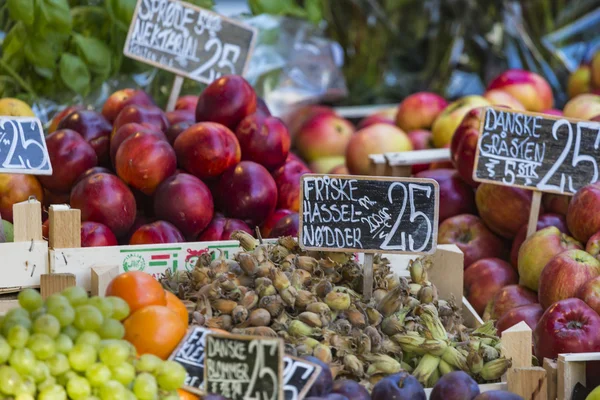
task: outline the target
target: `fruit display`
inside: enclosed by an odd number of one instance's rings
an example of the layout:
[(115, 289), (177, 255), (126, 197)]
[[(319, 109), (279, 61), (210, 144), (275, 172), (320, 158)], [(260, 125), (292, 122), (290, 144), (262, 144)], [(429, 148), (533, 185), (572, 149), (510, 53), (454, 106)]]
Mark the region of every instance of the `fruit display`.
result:
[(419, 258), (409, 263), (410, 279), (401, 278), (390, 272), (389, 261), (377, 256), (374, 265), (374, 290), (372, 300), (366, 301), (360, 293), (362, 286), (362, 266), (344, 253), (308, 253), (300, 250), (296, 241), (290, 236), (279, 238), (276, 243), (262, 244), (245, 231), (236, 231), (231, 237), (240, 241), (243, 250), (230, 261), (222, 257), (212, 260), (209, 253), (202, 255), (194, 269), (184, 273), (168, 273), (160, 279), (165, 289), (174, 291), (189, 305), (192, 323), (237, 334), (283, 337), (287, 353), (296, 356), (312, 356), (336, 369), (335, 377), (359, 382), (369, 390), (375, 390), (374, 384), (382, 378), (401, 371), (410, 372), (424, 387), (433, 387), (440, 378), (454, 371), (465, 371), (478, 383), (497, 381), (512, 363), (500, 355), (500, 343), (491, 321), (476, 329), (465, 328), (455, 303), (438, 298), (436, 287), (428, 280), (427, 270), (432, 262), (426, 258)]
[(3, 316), (0, 328), (0, 393), (3, 398), (19, 400), (38, 399), (42, 400), (95, 398), (103, 400), (116, 399), (179, 399), (178, 391), (185, 381), (185, 369), (175, 361), (165, 361), (151, 354), (138, 354), (135, 347), (125, 339), (128, 322), (136, 313), (130, 316), (130, 306), (119, 297), (89, 297), (84, 289), (74, 286), (43, 299), (38, 291), (26, 288), (18, 294), (19, 307), (10, 310)]

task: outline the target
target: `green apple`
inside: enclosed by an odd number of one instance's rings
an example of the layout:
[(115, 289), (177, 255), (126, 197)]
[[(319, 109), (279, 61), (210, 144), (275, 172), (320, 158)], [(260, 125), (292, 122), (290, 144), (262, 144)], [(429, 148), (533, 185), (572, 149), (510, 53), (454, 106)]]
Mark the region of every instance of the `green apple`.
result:
[(2, 220), (3, 225), (3, 229), (5, 238), (5, 242), (13, 242), (14, 240), (14, 229), (13, 224), (5, 220)]

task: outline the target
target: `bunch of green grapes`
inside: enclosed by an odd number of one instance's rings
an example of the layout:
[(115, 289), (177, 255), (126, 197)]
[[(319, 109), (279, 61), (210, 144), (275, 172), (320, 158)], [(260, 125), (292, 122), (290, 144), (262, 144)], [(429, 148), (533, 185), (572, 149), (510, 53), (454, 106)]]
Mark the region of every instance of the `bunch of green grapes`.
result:
[(8, 311), (0, 321), (0, 399), (28, 400), (37, 399), (41, 400), (92, 399), (106, 400), (153, 399), (180, 399), (176, 390), (183, 385), (186, 373), (181, 365), (172, 361), (164, 361), (155, 356), (148, 354), (137, 357), (135, 346), (123, 339), (125, 332), (122, 322), (129, 314), (128, 304), (119, 297), (89, 297), (84, 289), (77, 287), (70, 287), (58, 294), (53, 294), (44, 301), (37, 290), (25, 289), (18, 295), (19, 307)]

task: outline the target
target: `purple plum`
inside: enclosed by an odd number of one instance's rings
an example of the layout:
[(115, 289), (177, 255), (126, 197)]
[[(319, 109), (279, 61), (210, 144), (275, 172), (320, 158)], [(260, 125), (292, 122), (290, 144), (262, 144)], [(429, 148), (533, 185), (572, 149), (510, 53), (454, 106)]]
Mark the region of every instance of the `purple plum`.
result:
[[(333, 376), (330, 369), (328, 364), (313, 356), (304, 356), (303, 358), (308, 361), (321, 366), (321, 371), (319, 375), (308, 392), (306, 397), (323, 397), (330, 393), (331, 393), (333, 385)], [(329, 400), (335, 400), (334, 398)]]
[(342, 395), (348, 398), (348, 400), (370, 400), (371, 397), (368, 391), (362, 385), (357, 382), (352, 380), (345, 380), (336, 380), (333, 384), (332, 393), (337, 393)]
[(476, 396), (474, 400), (523, 400), (523, 397), (511, 392), (499, 390), (493, 390), (495, 391), (490, 391), (482, 393)]
[(371, 395), (373, 400), (424, 400), (427, 398), (423, 387), (416, 378), (405, 372), (395, 373), (380, 380), (373, 388)]
[(462, 371), (454, 371), (441, 377), (435, 385), (430, 396), (430, 400), (472, 400), (481, 393), (476, 381), (471, 378), (468, 374)]

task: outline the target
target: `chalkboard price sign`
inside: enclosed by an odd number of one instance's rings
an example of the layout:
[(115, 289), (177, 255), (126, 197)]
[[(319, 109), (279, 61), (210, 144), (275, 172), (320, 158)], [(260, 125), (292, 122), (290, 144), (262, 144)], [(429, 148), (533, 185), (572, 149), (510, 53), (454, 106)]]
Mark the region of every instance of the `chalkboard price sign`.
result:
[(38, 118), (24, 117), (0, 116), (0, 173), (12, 173), (42, 175), (52, 175), (52, 168), (49, 157), (42, 126)]
[(482, 182), (498, 183), (537, 191), (571, 195), (583, 186), (597, 181), (599, 177), (600, 153), (600, 123), (588, 121), (568, 119), (557, 116), (509, 110), (505, 108), (487, 107), (480, 128), (480, 136), (476, 152), (473, 179)]
[(231, 400), (257, 399), (266, 400), (278, 400), (283, 399), (283, 339), (249, 336), (210, 334), (206, 337), (205, 360), (205, 392), (219, 394)]
[(243, 75), (250, 55), (254, 45), (256, 33), (255, 29), (212, 12), (178, 0), (138, 0), (125, 45), (124, 54), (131, 58), (200, 82), (210, 83), (222, 76), (232, 74)]
[(289, 356), (285, 356), (284, 359), (283, 381), (284, 387), (283, 386), (285, 400), (299, 400), (303, 399), (314, 383), (321, 371), (321, 367), (318, 365), (299, 358)]
[(208, 329), (199, 326), (195, 326), (189, 330), (188, 334), (184, 338), (176, 349), (171, 355), (169, 359), (180, 363), (186, 370), (187, 374), (185, 384), (186, 389), (196, 393), (202, 393), (204, 379), (205, 349), (206, 337), (212, 332)]
[(336, 175), (320, 175), (308, 174), (302, 176), (300, 196), (300, 214), (299, 243), (303, 248), (311, 250), (346, 251), (357, 251), (365, 253), (387, 252), (392, 253), (431, 254), (435, 251), (437, 240), (439, 197), (439, 187), (436, 181), (429, 179), (371, 177)]

